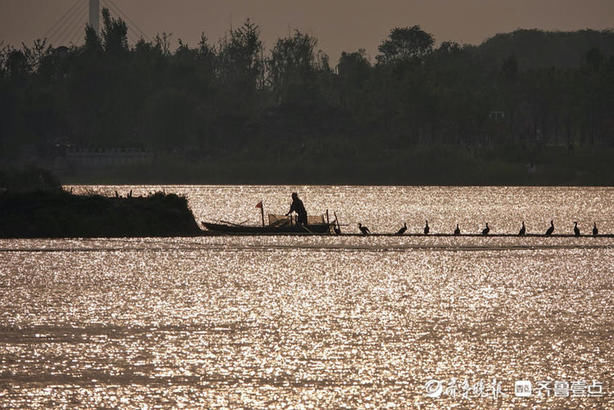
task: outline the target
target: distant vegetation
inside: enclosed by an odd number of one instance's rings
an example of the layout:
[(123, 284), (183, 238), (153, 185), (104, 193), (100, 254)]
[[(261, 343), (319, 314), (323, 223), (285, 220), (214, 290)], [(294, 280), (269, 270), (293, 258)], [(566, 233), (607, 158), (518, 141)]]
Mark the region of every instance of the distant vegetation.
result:
[(394, 28), (382, 42), (373, 62), (363, 50), (344, 52), (335, 63), (317, 48), (317, 39), (299, 31), (277, 41), (271, 50), (264, 50), (258, 26), (248, 20), (215, 44), (204, 36), (196, 47), (182, 42), (172, 51), (167, 34), (129, 46), (125, 22), (111, 17), (105, 9), (101, 36), (87, 27), (84, 46), (53, 47), (41, 40), (17, 50), (6, 46), (0, 54), (0, 154), (5, 162), (47, 161), (50, 167), (68, 145), (83, 147), (141, 147), (155, 154), (153, 164), (97, 170), (67, 169), (64, 180), (82, 182), (222, 182), (299, 183), (614, 184), (614, 36), (612, 31), (545, 32), (531, 29), (498, 35), (477, 46), (445, 42), (436, 45), (434, 37), (415, 26)]

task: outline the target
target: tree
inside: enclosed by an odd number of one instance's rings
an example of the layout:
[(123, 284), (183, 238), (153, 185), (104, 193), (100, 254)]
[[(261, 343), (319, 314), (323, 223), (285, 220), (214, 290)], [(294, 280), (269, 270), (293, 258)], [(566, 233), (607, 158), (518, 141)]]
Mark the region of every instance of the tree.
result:
[(269, 82), (278, 102), (290, 100), (299, 100), (306, 97), (306, 94), (310, 92), (309, 88), (314, 86), (316, 66), (316, 58), (314, 52), (317, 41), (315, 38), (296, 30), (293, 36), (279, 39), (273, 48), (270, 59), (268, 60), (269, 78)]
[(26, 78), (31, 72), (32, 67), (29, 64), (28, 59), (23, 51), (14, 49), (8, 53), (6, 62), (7, 70), (10, 77), (18, 81), (25, 81)]
[(119, 18), (115, 19), (111, 17), (108, 9), (105, 8), (102, 10), (103, 22), (102, 36), (104, 49), (107, 53), (114, 54), (119, 54), (128, 51), (127, 30), (127, 26), (125, 22)]
[(359, 51), (348, 53), (342, 52), (337, 68), (341, 104), (344, 108), (356, 111), (357, 107), (364, 106), (365, 85), (370, 78), (372, 66), (366, 57), (366, 53), (364, 49), (357, 50)]
[(102, 46), (100, 38), (96, 32), (91, 26), (87, 25), (85, 31), (85, 43), (84, 48), (86, 52), (98, 54), (102, 51)]
[(33, 43), (32, 47), (28, 47), (28, 46), (22, 43), (22, 47), (25, 58), (27, 59), (28, 65), (33, 72), (38, 70), (42, 60), (49, 55), (52, 49), (46, 40), (36, 39)]
[(256, 90), (263, 73), (262, 45), (259, 28), (248, 19), (243, 25), (236, 29), (231, 29), (229, 34), (230, 38), (224, 39), (221, 45), (219, 54), (220, 64), (220, 75), (225, 82), (230, 83), (249, 94)]
[(342, 53), (337, 66), (337, 73), (344, 83), (359, 86), (367, 80), (369, 76), (371, 68), (371, 64), (367, 58), (365, 49), (359, 49), (358, 51), (349, 53), (343, 52)]
[(378, 64), (385, 64), (397, 61), (402, 61), (419, 60), (431, 53), (434, 42), (433, 36), (421, 30), (419, 26), (415, 26), (403, 28), (394, 28), (388, 37), (378, 48), (381, 54), (376, 57)]

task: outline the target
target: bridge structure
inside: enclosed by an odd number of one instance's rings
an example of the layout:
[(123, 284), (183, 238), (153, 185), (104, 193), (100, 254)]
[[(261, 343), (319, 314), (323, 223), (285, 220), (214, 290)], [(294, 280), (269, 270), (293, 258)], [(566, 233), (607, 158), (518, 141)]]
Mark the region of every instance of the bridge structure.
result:
[(122, 19), (127, 24), (129, 40), (136, 42), (141, 39), (151, 40), (147, 34), (121, 9), (117, 3), (120, 0), (75, 0), (62, 16), (46, 31), (42, 38), (47, 40), (48, 43), (56, 47), (61, 46), (78, 45), (83, 41), (86, 24), (93, 28), (100, 35), (101, 25), (101, 12), (103, 8), (108, 9), (111, 15)]

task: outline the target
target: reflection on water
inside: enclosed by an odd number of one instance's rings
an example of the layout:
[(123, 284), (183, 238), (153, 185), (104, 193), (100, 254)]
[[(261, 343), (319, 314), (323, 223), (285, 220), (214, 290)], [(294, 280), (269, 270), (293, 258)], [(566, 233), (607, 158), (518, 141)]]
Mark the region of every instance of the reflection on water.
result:
[[(369, 405), (479, 406), (614, 407), (613, 349), (614, 328), (613, 295), (614, 238), (591, 238), (202, 237), (180, 238), (37, 240), (0, 240), (0, 405), (5, 406), (97, 406), (184, 405), (261, 407), (294, 405), (363, 407)], [(614, 190), (569, 188), (233, 187), (164, 187), (168, 192), (185, 191), (198, 218), (259, 221), (255, 203), (263, 198), (272, 212), (287, 211), (289, 200), (279, 194), (299, 190), (309, 209), (336, 209), (347, 223), (363, 222), (376, 231), (391, 231), (404, 220), (417, 232), (427, 217), (434, 232), (456, 223), (477, 228), (483, 220), (496, 229), (515, 231), (523, 218), (529, 227), (546, 227), (550, 218), (571, 229), (574, 220), (587, 227), (595, 219), (603, 232), (613, 232)], [(514, 382), (518, 380), (579, 382), (602, 382), (604, 397), (515, 397)], [(461, 398), (463, 379), (470, 383), (500, 381), (501, 396)], [(458, 396), (426, 397), (425, 384), (430, 380), (448, 381), (458, 378)], [(141, 187), (143, 193), (157, 187)]]

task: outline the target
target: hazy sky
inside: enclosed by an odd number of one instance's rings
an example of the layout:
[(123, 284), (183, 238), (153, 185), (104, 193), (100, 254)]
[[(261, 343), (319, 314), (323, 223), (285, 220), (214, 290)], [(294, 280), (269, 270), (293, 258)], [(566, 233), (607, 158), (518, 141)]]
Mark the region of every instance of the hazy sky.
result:
[[(538, 28), (547, 30), (614, 29), (614, 0), (301, 0), (112, 0), (149, 38), (160, 32), (172, 33), (173, 40), (180, 38), (195, 46), (203, 31), (214, 43), (232, 26), (240, 25), (248, 16), (260, 26), (266, 49), (271, 48), (278, 37), (287, 35), (290, 30), (299, 29), (315, 36), (319, 41), (319, 48), (329, 54), (334, 63), (342, 51), (352, 51), (364, 47), (372, 58), (377, 54), (377, 46), (393, 27), (417, 25), (435, 36), (437, 42), (451, 40), (463, 43), (477, 44), (497, 33), (513, 31), (518, 28)], [(45, 36), (77, 0), (0, 0), (0, 41), (15, 45)], [(53, 32), (56, 38), (82, 38), (78, 31), (67, 28), (63, 31), (59, 28)], [(86, 4), (74, 9), (83, 11), (74, 15), (75, 22), (80, 16), (86, 23)]]

